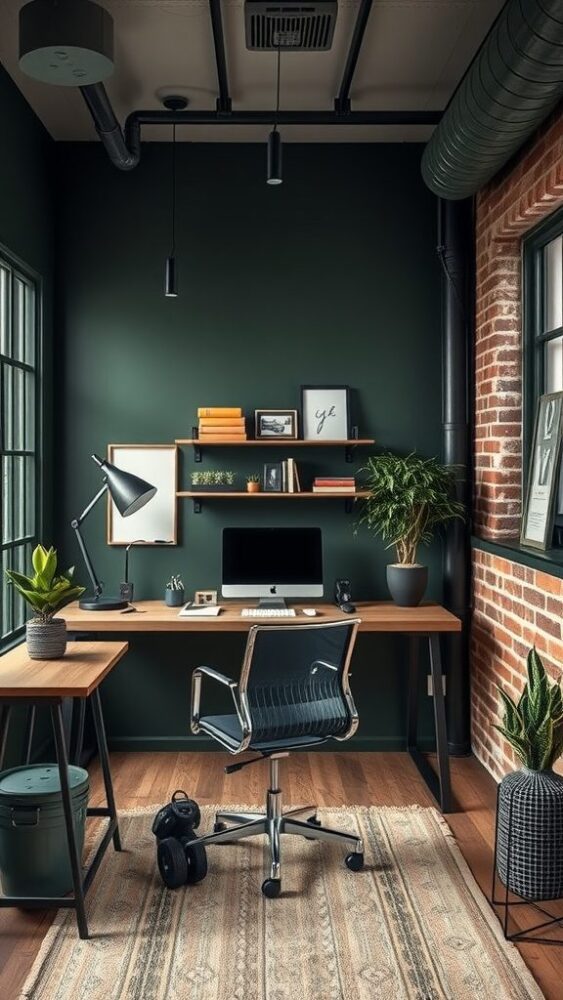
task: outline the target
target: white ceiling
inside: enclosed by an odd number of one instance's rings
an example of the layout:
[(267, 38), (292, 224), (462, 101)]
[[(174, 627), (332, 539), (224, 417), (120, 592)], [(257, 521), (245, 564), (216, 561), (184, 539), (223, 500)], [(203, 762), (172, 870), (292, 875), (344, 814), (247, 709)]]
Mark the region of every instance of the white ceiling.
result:
[[(442, 110), (505, 0), (374, 0), (351, 91), (352, 110)], [(105, 83), (116, 113), (122, 124), (131, 110), (161, 108), (158, 96), (164, 93), (179, 93), (188, 97), (190, 109), (214, 109), (217, 89), (213, 44), (207, 0), (101, 0), (115, 20), (115, 74)], [(20, 72), (18, 65), (18, 13), (22, 0), (0, 0), (0, 60), (52, 135), (56, 140), (91, 140), (96, 137), (91, 120), (78, 90), (37, 83)], [(331, 110), (337, 93), (360, 0), (340, 0), (333, 46), (329, 52), (281, 54), (281, 108)], [(248, 51), (245, 46), (244, 0), (222, 0), (229, 83), (234, 109), (273, 109), (275, 102), (275, 53)], [(285, 141), (426, 141), (433, 129), (425, 126), (349, 126), (285, 127), (281, 129)], [(225, 126), (192, 126), (176, 130), (178, 139), (197, 141), (262, 141), (269, 127)], [(168, 128), (156, 127), (143, 129), (144, 139), (170, 139)]]

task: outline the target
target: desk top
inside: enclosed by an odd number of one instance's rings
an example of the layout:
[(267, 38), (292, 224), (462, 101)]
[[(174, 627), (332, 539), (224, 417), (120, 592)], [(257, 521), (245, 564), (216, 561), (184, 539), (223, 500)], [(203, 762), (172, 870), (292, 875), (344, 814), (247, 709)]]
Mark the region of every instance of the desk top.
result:
[(128, 642), (79, 642), (69, 643), (64, 657), (56, 660), (35, 660), (29, 658), (24, 642), (0, 657), (0, 698), (36, 698), (89, 697), (128, 649)]
[[(81, 611), (76, 603), (69, 606), (59, 615), (65, 618), (69, 629), (74, 631), (100, 633), (185, 632), (246, 632), (254, 624), (274, 624), (279, 625), (347, 620), (351, 617), (361, 618), (360, 632), (461, 632), (461, 621), (440, 605), (427, 603), (415, 608), (398, 607), (391, 602), (357, 602), (355, 616), (346, 615), (333, 605), (312, 601), (293, 605), (297, 611), (296, 617), (262, 618), (240, 617), (241, 608), (250, 606), (250, 601), (220, 601), (222, 610), (219, 616), (206, 618), (179, 618), (177, 609), (167, 607), (161, 600), (134, 601), (137, 612), (123, 614), (118, 611)], [(315, 607), (318, 612), (317, 617), (307, 617), (299, 612), (304, 607)]]

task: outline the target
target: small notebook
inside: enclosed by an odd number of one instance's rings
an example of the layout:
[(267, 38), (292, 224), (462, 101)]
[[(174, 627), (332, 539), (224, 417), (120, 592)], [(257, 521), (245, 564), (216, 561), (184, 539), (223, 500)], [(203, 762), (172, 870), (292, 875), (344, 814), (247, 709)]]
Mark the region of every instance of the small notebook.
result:
[(178, 617), (215, 617), (219, 615), (222, 609), (220, 606), (215, 605), (211, 606), (207, 605), (201, 605), (194, 606), (189, 602), (180, 610)]

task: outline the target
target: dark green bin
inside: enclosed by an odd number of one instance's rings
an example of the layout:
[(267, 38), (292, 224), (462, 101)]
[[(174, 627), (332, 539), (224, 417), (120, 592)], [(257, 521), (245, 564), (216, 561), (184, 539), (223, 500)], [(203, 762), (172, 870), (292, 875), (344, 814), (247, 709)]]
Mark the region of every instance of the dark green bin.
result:
[[(55, 763), (14, 768), (0, 773), (0, 876), (3, 894), (13, 896), (62, 896), (73, 889), (58, 767)], [(89, 776), (83, 768), (69, 766), (69, 777), (76, 838), (80, 858), (83, 849), (86, 813), (89, 793)]]

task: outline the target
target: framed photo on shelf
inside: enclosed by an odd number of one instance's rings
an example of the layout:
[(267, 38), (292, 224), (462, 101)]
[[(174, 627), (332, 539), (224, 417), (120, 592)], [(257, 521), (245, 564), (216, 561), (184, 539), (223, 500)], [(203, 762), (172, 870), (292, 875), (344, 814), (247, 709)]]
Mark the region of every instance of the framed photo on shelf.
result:
[(298, 436), (298, 429), (297, 410), (256, 409), (255, 412), (255, 435), (256, 439), (280, 439), (295, 440)]
[(563, 428), (563, 391), (540, 396), (538, 401), (534, 427), (526, 500), (523, 517), (520, 541), (522, 545), (534, 547), (544, 550), (551, 547), (553, 534), (555, 501), (559, 492), (561, 448)]
[(263, 478), (263, 488), (265, 492), (282, 492), (282, 463), (267, 463), (264, 465)]
[(132, 473), (158, 487), (153, 499), (138, 511), (125, 518), (119, 513), (108, 493), (107, 520), (107, 541), (109, 545), (127, 545), (133, 541), (138, 545), (151, 545), (162, 544), (162, 539), (168, 544), (177, 545), (177, 482), (178, 448), (171, 444), (110, 444), (107, 451), (109, 461), (125, 471)]
[(301, 389), (301, 412), (303, 439), (308, 440), (347, 440), (351, 435), (350, 406), (350, 388), (345, 385), (303, 385)]

